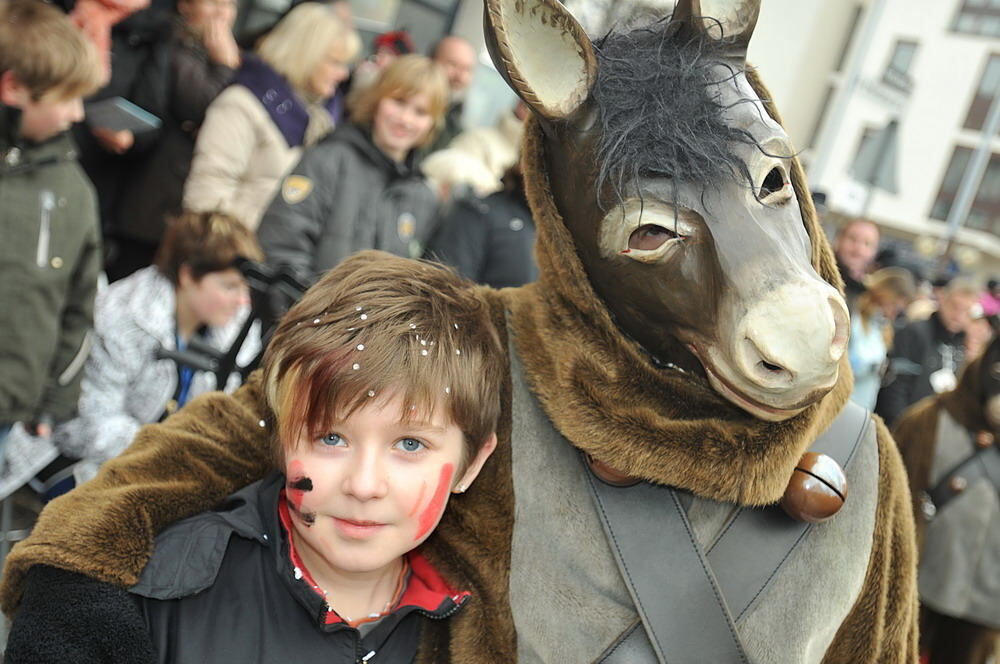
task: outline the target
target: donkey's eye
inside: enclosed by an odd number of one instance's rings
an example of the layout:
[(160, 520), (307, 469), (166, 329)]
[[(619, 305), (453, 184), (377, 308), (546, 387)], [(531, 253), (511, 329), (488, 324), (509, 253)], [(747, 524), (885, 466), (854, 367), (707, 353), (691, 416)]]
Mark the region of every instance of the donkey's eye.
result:
[(762, 202), (773, 194), (782, 190), (785, 185), (785, 179), (780, 169), (776, 167), (771, 169), (765, 178), (759, 190), (758, 197)]
[(647, 224), (639, 227), (630, 234), (628, 248), (634, 250), (650, 251), (658, 249), (665, 243), (670, 240), (684, 237), (662, 226), (651, 224)]

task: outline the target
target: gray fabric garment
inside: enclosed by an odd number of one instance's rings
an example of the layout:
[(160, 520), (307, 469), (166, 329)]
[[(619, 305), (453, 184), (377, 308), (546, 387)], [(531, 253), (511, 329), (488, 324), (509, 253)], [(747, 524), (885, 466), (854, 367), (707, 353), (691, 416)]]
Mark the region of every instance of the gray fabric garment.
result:
[[(567, 443), (552, 425), (528, 388), (516, 350), (512, 345), (513, 419), (512, 441), (515, 514), (511, 564), (510, 597), (518, 638), (519, 664), (593, 662), (635, 624), (637, 616), (606, 541), (581, 470), (577, 450)], [(750, 659), (761, 664), (807, 664), (821, 661), (839, 626), (855, 603), (865, 579), (873, 537), (878, 481), (878, 457), (874, 428), (869, 428), (869, 437), (861, 443), (854, 462), (849, 499), (840, 513), (829, 522), (814, 528), (753, 608), (737, 626)], [(714, 538), (734, 506), (696, 498), (689, 510), (689, 517), (702, 545)]]
[[(940, 613), (1000, 630), (1000, 498), (996, 487), (985, 477), (970, 482), (967, 488), (946, 504), (928, 525), (919, 567), (918, 584), (921, 601)], [(940, 409), (937, 436), (929, 484), (933, 487), (954, 467), (973, 452), (974, 446), (971, 436), (946, 410)]]
[(355, 125), (345, 124), (305, 152), (301, 160), (285, 179), (266, 212), (258, 229), (258, 237), (269, 264), (290, 266), (300, 276), (310, 282), (351, 254), (364, 249), (379, 249), (402, 257), (419, 258), (433, 230), (437, 212), (437, 197), (414, 166), (395, 163), (378, 150), (364, 131)]

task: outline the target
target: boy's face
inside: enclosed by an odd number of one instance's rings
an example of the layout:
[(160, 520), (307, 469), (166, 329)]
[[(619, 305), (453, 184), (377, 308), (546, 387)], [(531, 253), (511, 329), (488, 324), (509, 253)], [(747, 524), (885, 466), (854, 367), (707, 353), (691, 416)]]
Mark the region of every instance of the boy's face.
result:
[(84, 111), (81, 98), (77, 96), (64, 99), (54, 94), (48, 94), (39, 99), (34, 99), (29, 89), (18, 81), (16, 76), (10, 71), (3, 73), (0, 79), (0, 100), (6, 105), (20, 109), (22, 113), (21, 135), (31, 142), (41, 142), (53, 137), (69, 129), (72, 124), (84, 120)]
[(392, 394), (383, 399), (375, 398), (344, 420), (314, 436), (303, 433), (295, 450), (286, 455), (287, 496), (298, 550), (307, 567), (317, 558), (340, 574), (360, 574), (381, 570), (424, 541), (440, 520), (453, 490), (468, 488), (496, 444), (494, 435), (476, 457), (463, 466), (465, 443), (462, 431), (437, 409), (428, 421), (401, 422), (402, 405), (400, 396)]

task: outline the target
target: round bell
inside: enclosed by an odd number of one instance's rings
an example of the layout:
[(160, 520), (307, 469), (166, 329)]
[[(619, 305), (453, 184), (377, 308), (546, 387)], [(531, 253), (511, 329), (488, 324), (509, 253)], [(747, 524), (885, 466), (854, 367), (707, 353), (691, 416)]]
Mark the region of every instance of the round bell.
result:
[(609, 485), (619, 487), (626, 487), (638, 484), (641, 480), (621, 472), (615, 469), (609, 465), (596, 459), (589, 455), (585, 455), (591, 471), (597, 478)]
[(842, 508), (847, 496), (847, 480), (842, 468), (834, 459), (824, 454), (813, 452), (806, 452), (802, 457), (794, 470), (780, 503), (785, 512), (794, 519), (814, 523), (822, 522), (832, 517)]

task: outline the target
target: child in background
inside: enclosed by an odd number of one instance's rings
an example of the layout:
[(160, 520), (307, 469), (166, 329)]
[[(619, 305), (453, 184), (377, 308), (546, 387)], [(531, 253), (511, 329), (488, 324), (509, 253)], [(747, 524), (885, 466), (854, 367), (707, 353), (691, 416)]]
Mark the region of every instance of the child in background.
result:
[(101, 263), (100, 237), (93, 189), (77, 164), (73, 144), (66, 132), (72, 123), (83, 120), (82, 98), (98, 88), (103, 73), (94, 47), (57, 8), (37, 0), (0, 0), (0, 239), (0, 405), (0, 467), (3, 463), (2, 446), (13, 424), (20, 421), (32, 435), (50, 435), (52, 423), (69, 418), (75, 410), (80, 391), (80, 373), (88, 352), (94, 300)]
[(277, 471), (233, 496), (218, 509), (178, 523), (158, 536), (154, 553), (133, 591), (139, 599), (159, 662), (310, 661), (337, 662), (410, 662), (414, 658), (425, 618), (446, 619), (462, 607), (470, 593), (452, 587), (418, 550), (439, 522), (451, 495), (466, 492), (495, 448), (504, 354), (488, 312), (467, 283), (445, 268), (368, 251), (351, 258), (324, 276), (286, 315), (270, 343), (263, 363), (265, 392), (273, 417), (260, 425), (272, 427)]
[[(234, 262), (239, 258), (259, 261), (264, 257), (251, 231), (236, 219), (219, 212), (185, 212), (169, 223), (154, 266), (146, 267), (106, 287), (96, 299), (93, 349), (85, 367), (78, 417), (57, 429), (53, 439), (66, 456), (84, 461), (74, 469), (77, 485), (93, 477), (101, 464), (123, 452), (143, 425), (161, 420), (198, 395), (216, 389), (234, 390), (241, 381), (233, 374), (221, 385), (211, 373), (180, 364), (169, 358), (169, 352), (184, 350), (194, 341), (222, 353), (230, 351), (249, 313), (249, 288)], [(249, 364), (260, 352), (259, 329), (253, 327), (235, 356), (239, 367)]]

